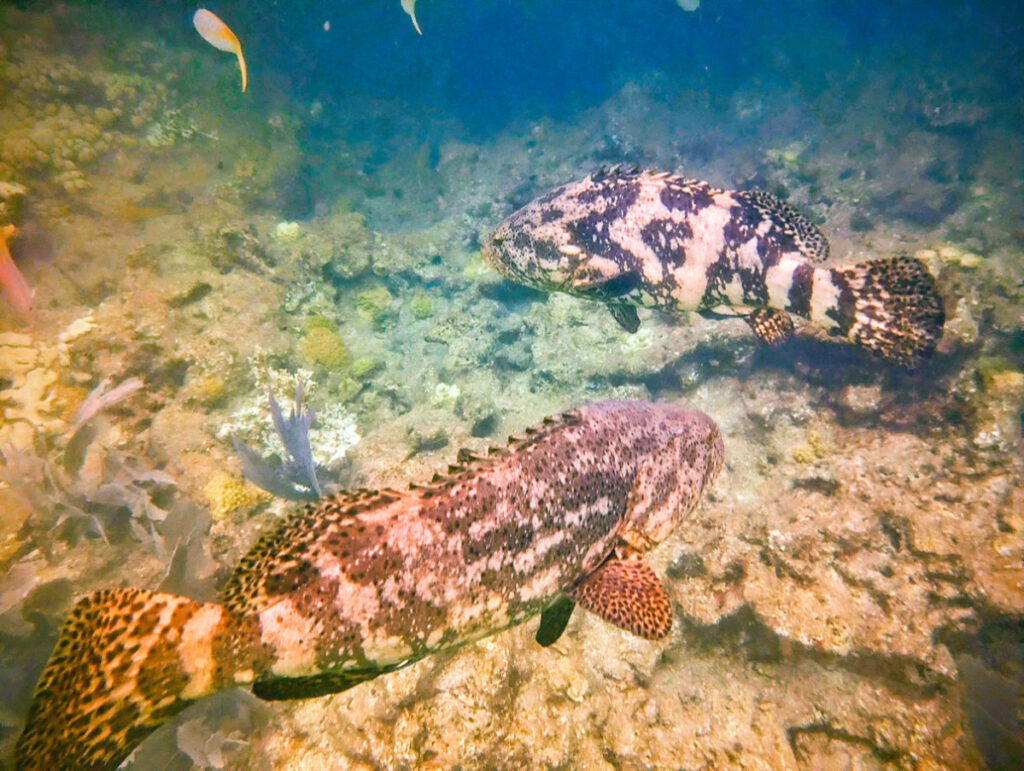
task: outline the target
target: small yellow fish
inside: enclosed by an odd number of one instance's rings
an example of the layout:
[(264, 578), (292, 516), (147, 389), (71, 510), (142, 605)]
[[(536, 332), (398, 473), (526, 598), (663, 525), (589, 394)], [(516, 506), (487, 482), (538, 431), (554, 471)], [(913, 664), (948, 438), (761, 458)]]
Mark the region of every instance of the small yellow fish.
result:
[(401, 7), (410, 17), (415, 28), (418, 34), (422, 35), (422, 32), (418, 24), (415, 13), (415, 6), (416, 0), (401, 0)]
[(211, 11), (201, 8), (194, 13), (193, 24), (202, 38), (219, 50), (231, 52), (237, 56), (241, 73), (242, 83), (242, 91), (245, 92), (247, 87), (247, 69), (240, 42), (237, 37), (225, 23)]

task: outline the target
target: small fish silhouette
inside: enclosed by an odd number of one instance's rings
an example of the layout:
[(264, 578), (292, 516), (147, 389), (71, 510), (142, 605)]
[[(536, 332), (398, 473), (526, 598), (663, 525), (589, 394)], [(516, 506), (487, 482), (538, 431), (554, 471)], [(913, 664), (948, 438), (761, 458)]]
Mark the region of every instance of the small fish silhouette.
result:
[(237, 57), (241, 73), (242, 83), (242, 91), (245, 92), (247, 87), (247, 69), (240, 42), (237, 37), (227, 25), (211, 11), (201, 8), (194, 13), (193, 23), (200, 36), (214, 47), (220, 50), (234, 53)]

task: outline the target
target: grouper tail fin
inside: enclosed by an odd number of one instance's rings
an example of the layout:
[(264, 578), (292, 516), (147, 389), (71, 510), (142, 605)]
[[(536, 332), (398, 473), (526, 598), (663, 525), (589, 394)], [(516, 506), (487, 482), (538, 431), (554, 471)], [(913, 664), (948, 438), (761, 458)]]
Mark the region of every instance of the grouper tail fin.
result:
[(901, 366), (912, 367), (931, 356), (941, 338), (945, 316), (942, 300), (933, 277), (918, 259), (902, 257), (879, 259), (831, 269), (832, 284), (838, 292), (833, 310), (829, 313), (838, 323), (839, 331), (850, 340), (890, 362)]
[(235, 646), (223, 644), (227, 628), (226, 611), (219, 605), (195, 602), (180, 596), (130, 589), (101, 591), (79, 600), (63, 627), (56, 646), (41, 676), (16, 751), (17, 769), (49, 769), (66, 768), (99, 769), (116, 767), (146, 735), (197, 698), (230, 685), (224, 678), (223, 660)]

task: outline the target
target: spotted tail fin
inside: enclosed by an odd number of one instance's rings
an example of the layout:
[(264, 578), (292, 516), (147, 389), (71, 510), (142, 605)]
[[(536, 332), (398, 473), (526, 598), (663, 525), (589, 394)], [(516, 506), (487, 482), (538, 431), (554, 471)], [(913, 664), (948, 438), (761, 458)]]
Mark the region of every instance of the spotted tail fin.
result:
[(850, 340), (895, 364), (910, 367), (931, 356), (941, 338), (945, 317), (942, 300), (933, 277), (919, 260), (907, 256), (869, 261), (830, 270), (831, 281), (838, 293), (835, 307), (829, 313), (838, 323), (839, 331)]
[(132, 589), (101, 591), (80, 600), (63, 626), (56, 646), (40, 678), (16, 752), (18, 769), (115, 768), (147, 734), (199, 697), (231, 685), (224, 682), (222, 661), (236, 645), (224, 645), (228, 614), (220, 605), (199, 603), (178, 596)]

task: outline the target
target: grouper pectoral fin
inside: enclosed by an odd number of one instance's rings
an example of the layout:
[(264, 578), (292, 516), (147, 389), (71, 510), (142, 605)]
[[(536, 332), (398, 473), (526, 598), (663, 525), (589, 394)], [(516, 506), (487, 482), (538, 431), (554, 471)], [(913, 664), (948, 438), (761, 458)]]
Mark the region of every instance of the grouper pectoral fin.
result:
[(582, 607), (614, 625), (646, 639), (658, 639), (668, 635), (672, 624), (671, 604), (664, 588), (650, 567), (637, 555), (632, 554), (626, 557), (612, 556), (581, 583), (568, 592), (569, 596)]
[(572, 276), (569, 285), (568, 291), (579, 296), (606, 303), (612, 315), (622, 328), (631, 333), (635, 333), (641, 324), (634, 305), (621, 301), (638, 290), (642, 284), (642, 277), (634, 270), (624, 270), (614, 265), (609, 271), (608, 266), (602, 266), (602, 270), (588, 269), (584, 267)]
[(535, 638), (540, 645), (546, 647), (554, 643), (563, 634), (575, 606), (574, 601), (568, 597), (563, 596), (542, 611), (540, 622)]
[(618, 304), (611, 304), (607, 306), (611, 314), (618, 324), (626, 331), (630, 333), (634, 333), (639, 329), (640, 323), (636, 308), (632, 305)]
[(756, 336), (770, 346), (775, 347), (788, 340), (793, 335), (794, 325), (790, 316), (783, 311), (771, 308), (757, 308), (743, 317)]

